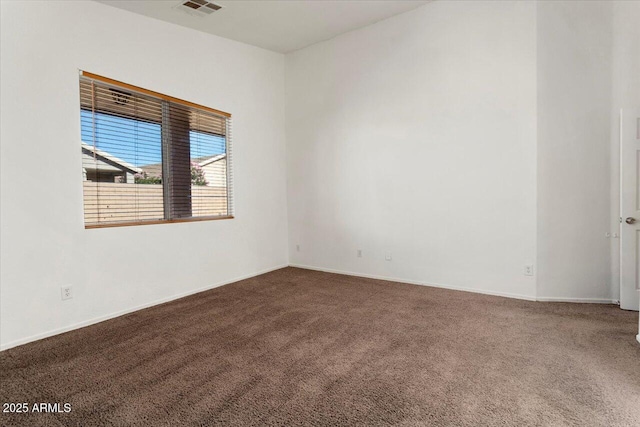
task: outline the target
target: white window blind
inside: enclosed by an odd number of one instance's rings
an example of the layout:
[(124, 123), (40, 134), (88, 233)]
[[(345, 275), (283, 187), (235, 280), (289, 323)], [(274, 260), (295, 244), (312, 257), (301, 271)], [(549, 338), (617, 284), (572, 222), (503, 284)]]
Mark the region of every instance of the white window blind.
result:
[(229, 114), (99, 76), (83, 72), (80, 79), (81, 140), (84, 196), (84, 215), (86, 228), (165, 222), (229, 218), (233, 216), (231, 167), (231, 118)]

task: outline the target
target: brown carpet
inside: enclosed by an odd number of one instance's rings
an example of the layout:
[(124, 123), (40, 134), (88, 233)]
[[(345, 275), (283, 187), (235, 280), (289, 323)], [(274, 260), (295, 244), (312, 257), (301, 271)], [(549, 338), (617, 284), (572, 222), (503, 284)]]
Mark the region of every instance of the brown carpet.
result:
[(185, 425), (368, 425), (527, 426), (531, 425), (640, 426), (640, 345), (635, 341), (637, 314), (607, 305), (540, 303), (287, 268), (0, 353), (0, 402), (71, 402), (71, 413), (51, 414), (0, 414), (1, 425), (42, 425), (63, 426), (126, 425), (170, 426)]

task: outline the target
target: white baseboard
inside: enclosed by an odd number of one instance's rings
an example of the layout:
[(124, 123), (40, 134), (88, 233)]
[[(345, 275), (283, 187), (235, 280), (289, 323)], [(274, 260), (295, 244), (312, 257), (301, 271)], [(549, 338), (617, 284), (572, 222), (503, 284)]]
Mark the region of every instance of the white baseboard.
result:
[(300, 264), (290, 264), (290, 266), (300, 268), (338, 274), (376, 279), (404, 283), (433, 287), (482, 294), (503, 297), (532, 301), (545, 302), (560, 302), (581, 303), (604, 304), (618, 304), (618, 300), (610, 299), (582, 298), (538, 297), (495, 291), (433, 283), (427, 283), (409, 279), (405, 279), (358, 273), (348, 271), (331, 269)]
[[(178, 294), (151, 302), (88, 320), (9, 342), (0, 345), (0, 351), (77, 329), (105, 321), (140, 310), (202, 292), (221, 286), (277, 270), (288, 266), (305, 269), (352, 276), (425, 286), (496, 296), (532, 301), (549, 302), (562, 302), (608, 304), (618, 304), (617, 300), (608, 299), (578, 298), (533, 297), (524, 295), (471, 288), (432, 283), (426, 283), (414, 280), (352, 272), (299, 264), (284, 264), (213, 284), (197, 289)], [(640, 343), (640, 333), (636, 337)]]
[(105, 321), (143, 309), (168, 302), (212, 289), (221, 286), (260, 275), (283, 268), (288, 267), (287, 263), (275, 267), (244, 275), (228, 280), (220, 282), (200, 288), (156, 300), (152, 302), (144, 304), (88, 320), (27, 337), (16, 340), (0, 345), (0, 351), (4, 350), (63, 333)]
[(576, 298), (554, 297), (537, 297), (535, 301), (544, 302), (557, 302), (580, 303), (603, 304), (619, 304), (619, 301), (614, 299), (585, 298)]
[(367, 274), (363, 273), (358, 273), (340, 270), (329, 269), (313, 266), (298, 264), (291, 264), (288, 266), (293, 267), (338, 274), (368, 278), (403, 283), (440, 288), (481, 294), (525, 300), (531, 301), (535, 301), (535, 298), (530, 296), (496, 291), (478, 289), (434, 283), (426, 283), (421, 281)]

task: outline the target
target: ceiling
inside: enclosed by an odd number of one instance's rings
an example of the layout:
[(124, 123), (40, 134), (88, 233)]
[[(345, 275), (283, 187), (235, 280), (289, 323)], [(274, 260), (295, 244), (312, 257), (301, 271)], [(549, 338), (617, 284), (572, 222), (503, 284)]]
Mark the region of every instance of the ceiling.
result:
[(392, 1), (372, 0), (264, 0), (260, 1), (228, 0), (212, 1), (223, 8), (203, 17), (181, 5), (187, 0), (128, 0), (95, 0), (101, 3), (150, 17), (274, 51), (284, 53), (290, 52), (336, 36), (421, 6), (431, 0), (398, 0)]

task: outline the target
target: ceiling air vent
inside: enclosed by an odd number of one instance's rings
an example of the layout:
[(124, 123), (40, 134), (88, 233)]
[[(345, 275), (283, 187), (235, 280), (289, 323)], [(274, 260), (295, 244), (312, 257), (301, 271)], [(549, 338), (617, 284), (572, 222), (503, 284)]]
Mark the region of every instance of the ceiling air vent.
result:
[(222, 8), (222, 6), (216, 4), (205, 0), (189, 0), (182, 3), (179, 7), (182, 10), (186, 11), (195, 15), (202, 16), (208, 15)]

